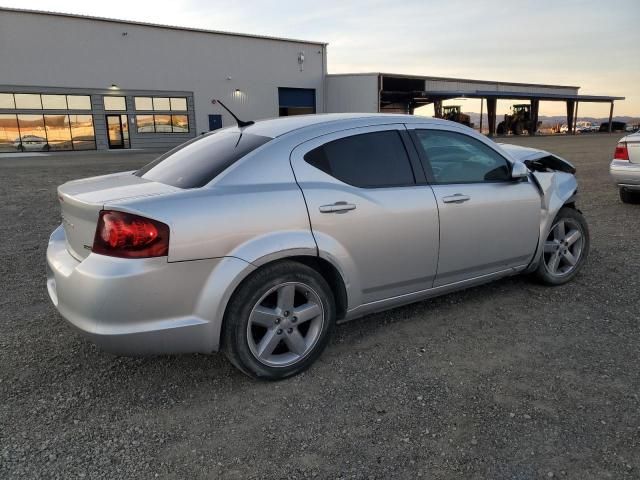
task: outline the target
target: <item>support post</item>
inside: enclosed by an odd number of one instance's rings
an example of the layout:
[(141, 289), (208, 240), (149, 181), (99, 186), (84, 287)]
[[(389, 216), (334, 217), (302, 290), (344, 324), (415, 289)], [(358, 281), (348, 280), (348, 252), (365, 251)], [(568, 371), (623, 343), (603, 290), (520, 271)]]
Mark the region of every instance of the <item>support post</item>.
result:
[(488, 125), (489, 130), (488, 135), (491, 136), (495, 136), (496, 130), (496, 111), (497, 99), (493, 98), (487, 98), (487, 103)]
[(612, 121), (613, 115), (614, 103), (615, 102), (611, 101), (609, 117), (608, 132), (611, 133), (612, 133)]
[(531, 99), (531, 109), (530, 128), (528, 129), (530, 137), (536, 134), (538, 123), (539, 100), (535, 99)]
[(435, 100), (434, 103), (434, 114), (435, 118), (442, 118), (442, 100)]
[(480, 116), (479, 125), (479, 133), (482, 134), (483, 124), (483, 108), (484, 100), (482, 97), (481, 100)]
[(567, 100), (567, 128), (568, 126), (567, 134), (571, 134), (573, 130), (574, 113), (575, 105), (575, 101), (571, 100)]
[(578, 109), (579, 103), (577, 100), (575, 103), (575, 115), (573, 125), (573, 135), (576, 135), (577, 131), (577, 127)]

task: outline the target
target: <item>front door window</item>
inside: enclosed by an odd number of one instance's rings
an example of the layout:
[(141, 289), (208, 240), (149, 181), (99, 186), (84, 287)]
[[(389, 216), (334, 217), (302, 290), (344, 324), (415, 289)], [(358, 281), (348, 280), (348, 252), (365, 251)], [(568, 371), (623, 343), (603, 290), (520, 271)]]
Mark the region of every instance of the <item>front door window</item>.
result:
[(107, 130), (109, 149), (117, 149), (130, 148), (130, 143), (128, 125), (128, 117), (125, 113), (121, 115), (106, 115), (107, 125)]

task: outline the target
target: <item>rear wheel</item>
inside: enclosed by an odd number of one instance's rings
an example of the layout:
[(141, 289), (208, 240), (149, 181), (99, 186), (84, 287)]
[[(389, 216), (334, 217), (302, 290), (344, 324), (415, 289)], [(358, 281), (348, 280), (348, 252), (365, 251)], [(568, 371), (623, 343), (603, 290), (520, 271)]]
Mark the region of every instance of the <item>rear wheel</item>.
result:
[(536, 277), (543, 283), (550, 285), (561, 285), (568, 282), (578, 273), (588, 256), (590, 241), (588, 226), (582, 214), (573, 208), (563, 207), (559, 212), (554, 220), (552, 227), (543, 245), (543, 254), (539, 265), (535, 273)]
[(627, 189), (623, 187), (620, 187), (619, 192), (620, 198), (623, 203), (636, 204), (640, 203), (640, 191), (635, 191)]
[(223, 338), (223, 349), (232, 363), (249, 376), (273, 380), (283, 379), (301, 372), (310, 366), (322, 352), (328, 343), (335, 325), (335, 304), (331, 290), (322, 276), (311, 268), (293, 261), (283, 261), (263, 268), (243, 282), (231, 300), (225, 316)]

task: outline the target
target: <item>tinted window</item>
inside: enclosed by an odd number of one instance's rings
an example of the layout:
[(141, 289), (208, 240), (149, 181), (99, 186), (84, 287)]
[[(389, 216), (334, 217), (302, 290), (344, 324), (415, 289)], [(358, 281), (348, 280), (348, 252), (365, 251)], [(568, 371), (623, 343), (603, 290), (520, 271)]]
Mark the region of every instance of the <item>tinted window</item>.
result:
[(176, 111), (186, 111), (187, 109), (187, 105), (186, 98), (177, 97), (179, 98), (171, 97), (170, 102), (171, 110)]
[(110, 111), (122, 111), (126, 110), (126, 102), (125, 97), (121, 96), (104, 96), (104, 106), (105, 110)]
[(76, 95), (67, 95), (67, 102), (69, 110), (91, 110), (91, 103), (90, 96)]
[(66, 110), (67, 108), (66, 95), (41, 95), (42, 105), (44, 109), (51, 109)]
[(436, 183), (462, 183), (510, 180), (510, 170), (507, 160), (492, 149), (481, 142), (466, 135), (446, 131), (434, 130), (416, 130), (416, 135), (427, 157)]
[(163, 97), (153, 97), (153, 109), (157, 111), (160, 110), (170, 110), (170, 103), (169, 98)]
[(182, 188), (196, 188), (204, 186), (235, 162), (271, 139), (272, 138), (237, 132), (217, 132), (198, 137), (168, 152), (138, 171), (136, 175), (146, 179)]
[(354, 186), (366, 188), (393, 186), (413, 185), (415, 181), (409, 160), (399, 133), (395, 131), (384, 131), (351, 136), (330, 142), (307, 153), (304, 158), (308, 163), (343, 182)]
[(7, 109), (14, 109), (15, 107), (14, 99), (13, 94), (9, 93), (0, 93), (0, 108)]
[(16, 94), (14, 95), (16, 108), (21, 109), (42, 109), (41, 99), (39, 94)]
[(137, 110), (153, 110), (152, 98), (150, 97), (136, 97), (134, 98), (135, 108)]

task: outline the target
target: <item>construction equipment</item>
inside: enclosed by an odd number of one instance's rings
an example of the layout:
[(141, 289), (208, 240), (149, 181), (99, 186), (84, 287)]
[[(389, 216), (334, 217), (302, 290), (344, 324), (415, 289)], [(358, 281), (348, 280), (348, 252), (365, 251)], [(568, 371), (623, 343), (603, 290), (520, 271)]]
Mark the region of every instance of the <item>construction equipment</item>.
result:
[(530, 133), (532, 129), (531, 106), (530, 104), (516, 104), (511, 107), (512, 114), (504, 114), (504, 120), (497, 125), (497, 134), (504, 135), (511, 132), (515, 135), (521, 135), (526, 131)]
[(447, 106), (442, 106), (442, 118), (446, 120), (453, 121), (467, 126), (473, 128), (474, 124), (470, 120), (470, 116), (461, 112), (461, 105), (451, 105)]

